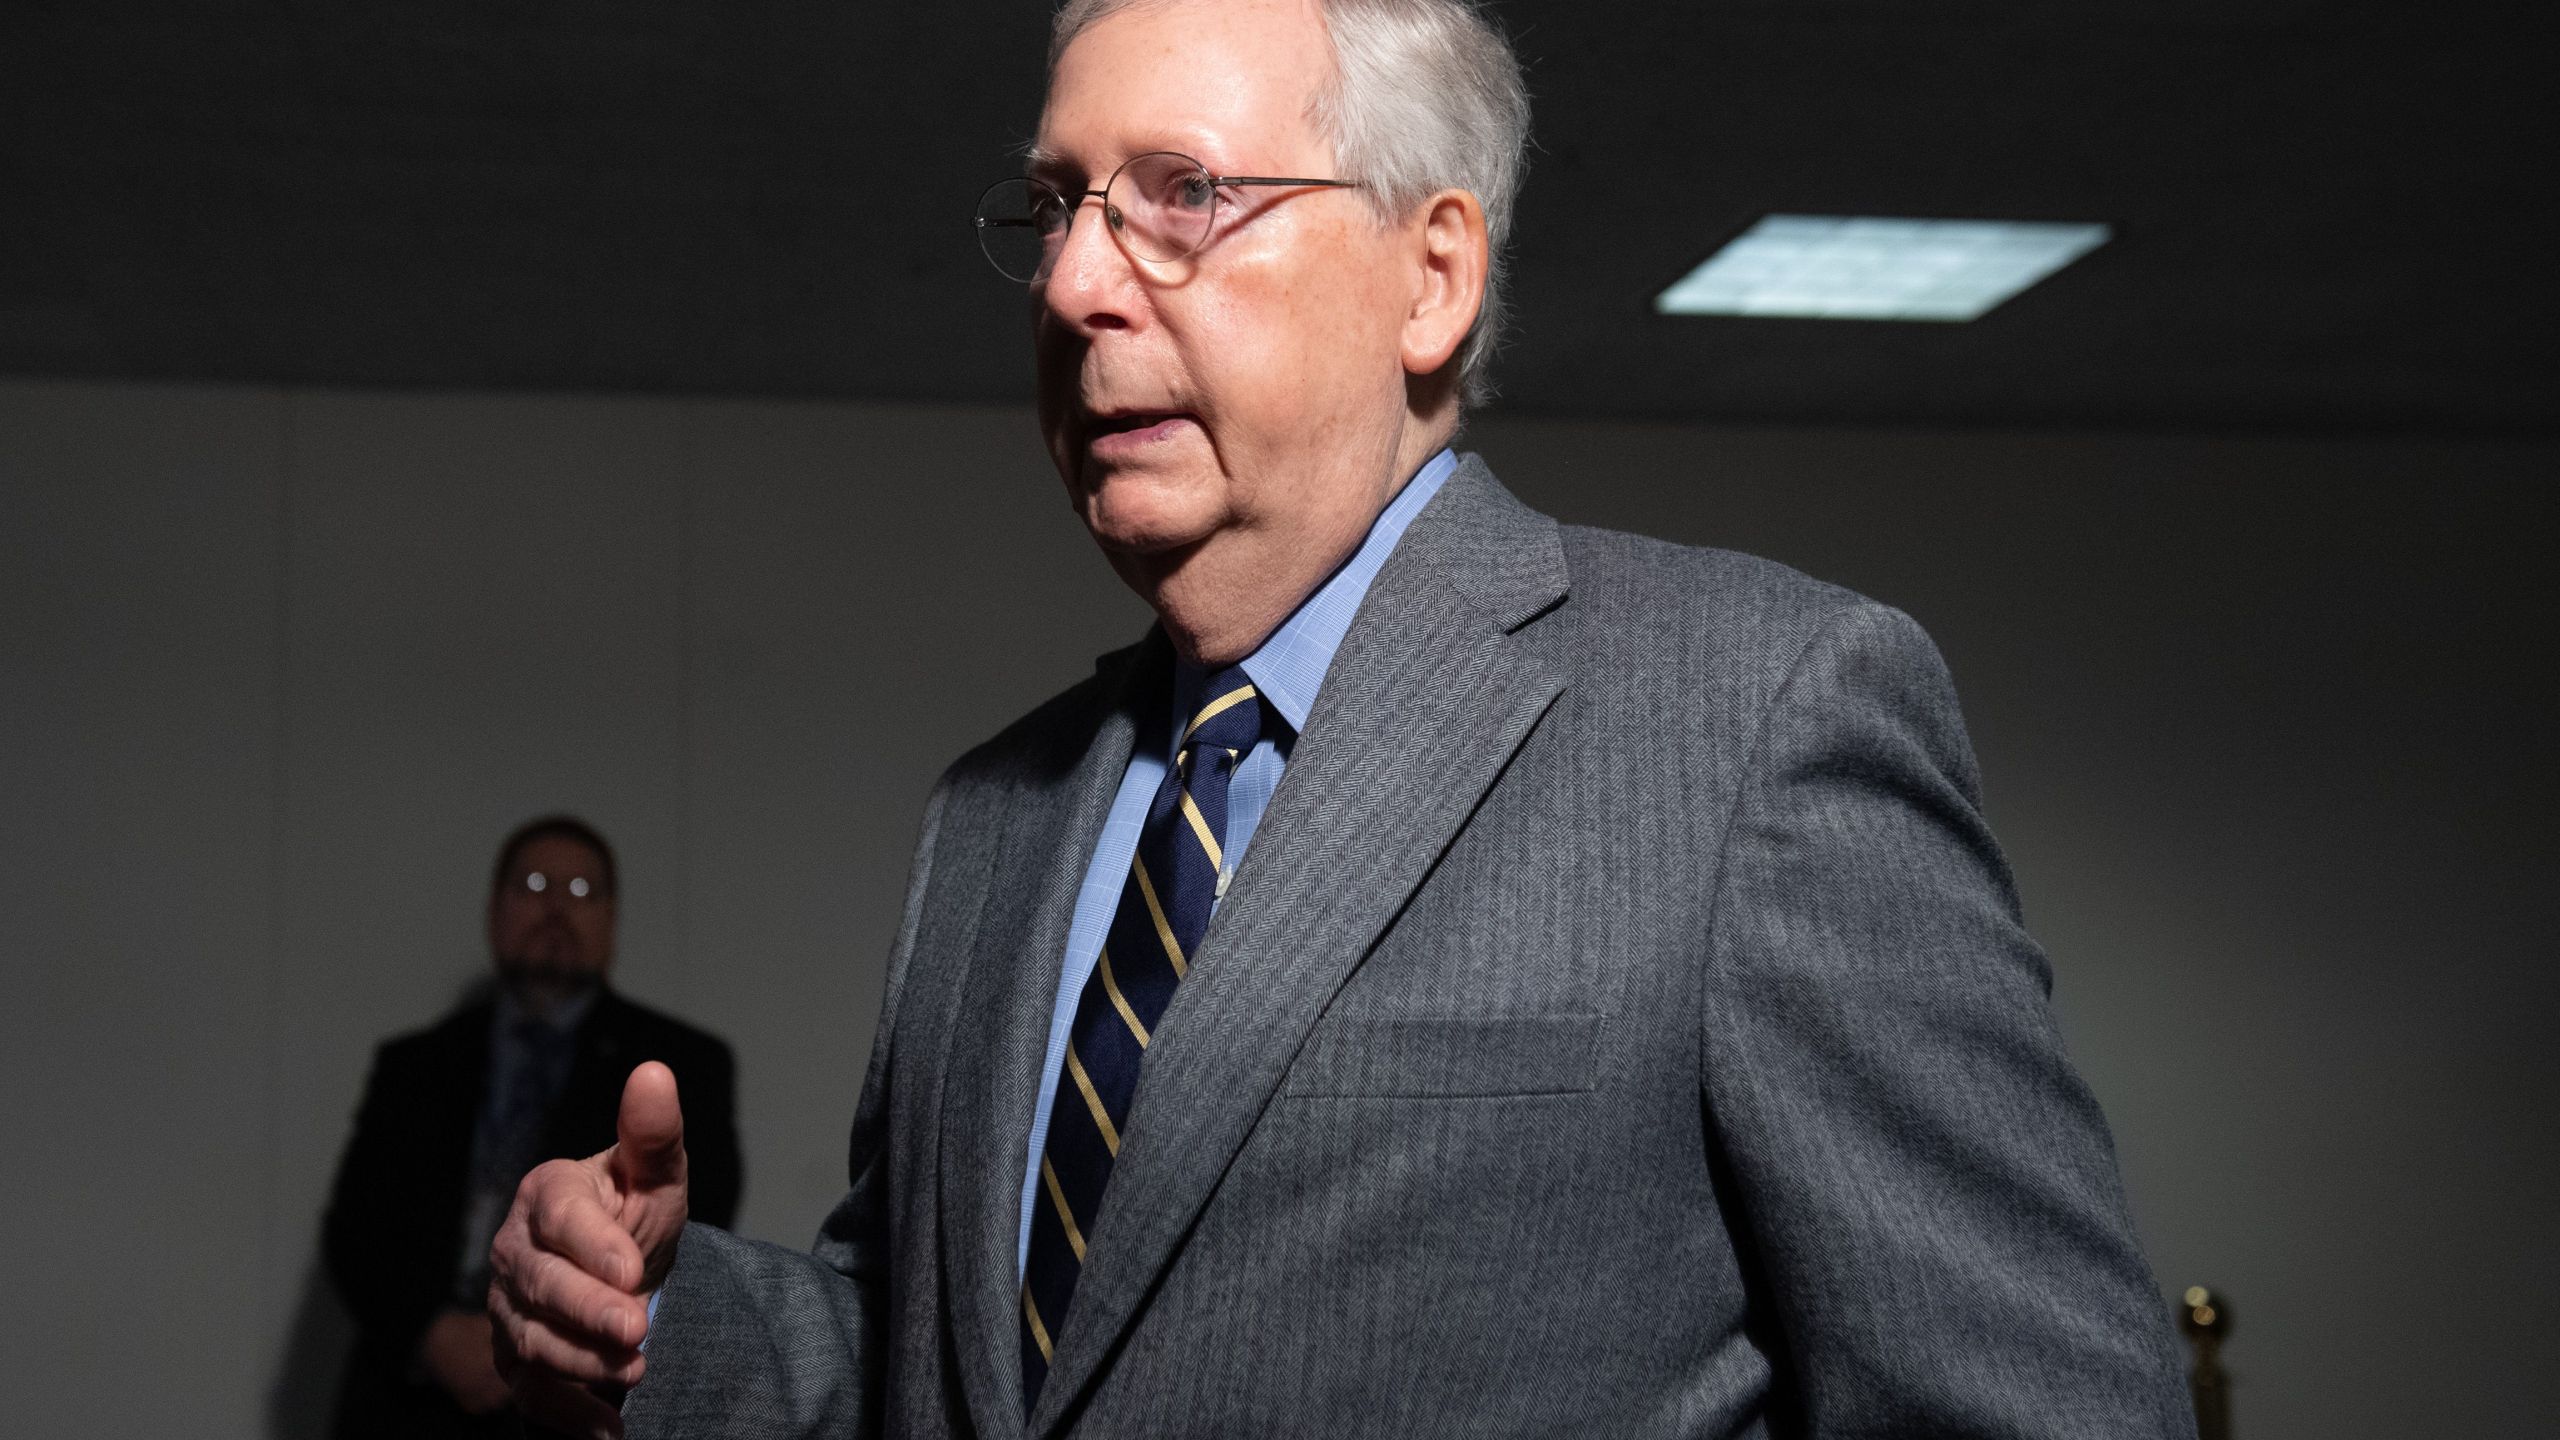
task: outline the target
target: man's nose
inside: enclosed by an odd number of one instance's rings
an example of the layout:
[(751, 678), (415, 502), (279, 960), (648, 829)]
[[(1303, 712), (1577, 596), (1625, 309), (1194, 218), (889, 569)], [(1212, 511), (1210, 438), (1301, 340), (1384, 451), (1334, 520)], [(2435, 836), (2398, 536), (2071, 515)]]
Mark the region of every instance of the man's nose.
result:
[(1059, 318), (1082, 329), (1127, 324), (1128, 294), (1135, 280), (1129, 258), (1109, 229), (1107, 205), (1101, 196), (1087, 195), (1079, 202), (1043, 283), (1043, 302)]

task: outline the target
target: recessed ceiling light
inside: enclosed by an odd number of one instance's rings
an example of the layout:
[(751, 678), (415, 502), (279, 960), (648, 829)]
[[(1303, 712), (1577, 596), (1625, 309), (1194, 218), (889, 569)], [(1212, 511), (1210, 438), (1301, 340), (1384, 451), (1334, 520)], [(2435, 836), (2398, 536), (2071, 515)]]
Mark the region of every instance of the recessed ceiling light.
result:
[(1768, 215), (1658, 296), (1655, 309), (1666, 314), (1932, 321), (1970, 321), (2103, 242), (2111, 232), (2105, 224), (1980, 221)]

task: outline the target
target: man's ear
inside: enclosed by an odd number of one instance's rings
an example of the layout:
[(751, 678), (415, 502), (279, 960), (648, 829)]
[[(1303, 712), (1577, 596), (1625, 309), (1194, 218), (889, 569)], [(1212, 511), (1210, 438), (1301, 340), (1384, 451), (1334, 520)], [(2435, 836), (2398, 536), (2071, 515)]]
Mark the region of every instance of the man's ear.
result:
[(1412, 305), (1403, 328), (1401, 358), (1406, 373), (1421, 377), (1438, 372), (1452, 360), (1472, 327), (1481, 305), (1490, 267), (1490, 251), (1481, 203), (1470, 191), (1449, 188), (1425, 201), (1418, 220), (1418, 261)]

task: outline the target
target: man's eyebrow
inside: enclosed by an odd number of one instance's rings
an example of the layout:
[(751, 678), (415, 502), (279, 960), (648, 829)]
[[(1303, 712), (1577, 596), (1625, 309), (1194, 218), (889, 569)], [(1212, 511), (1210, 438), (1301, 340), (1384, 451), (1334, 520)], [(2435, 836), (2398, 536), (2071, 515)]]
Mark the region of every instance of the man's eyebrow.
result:
[[(1025, 146), (1023, 153), (1023, 174), (1045, 178), (1072, 176), (1097, 178), (1110, 167), (1090, 171), (1065, 153), (1051, 149), (1035, 141)], [(1167, 152), (1196, 157), (1217, 152), (1220, 148), (1197, 134), (1168, 134), (1149, 143), (1139, 144), (1128, 154)], [(1213, 170), (1219, 168), (1214, 162), (1201, 160)]]
[(1035, 142), (1023, 151), (1023, 170), (1026, 175), (1055, 175), (1075, 169), (1071, 161), (1059, 153)]

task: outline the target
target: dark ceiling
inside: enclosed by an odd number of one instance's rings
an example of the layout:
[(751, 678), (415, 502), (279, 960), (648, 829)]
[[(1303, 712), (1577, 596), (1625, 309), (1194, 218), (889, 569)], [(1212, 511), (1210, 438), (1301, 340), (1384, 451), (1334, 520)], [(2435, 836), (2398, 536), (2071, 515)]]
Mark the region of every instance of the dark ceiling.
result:
[[(1513, 413), (1784, 421), (2549, 432), (2560, 419), (2549, 7), (2484, 0), (2435, 5), (2347, 0), (1664, 0), (1611, 4), (1510, 0), (1495, 7), (1529, 65), (1539, 141), (1517, 230), (1518, 337), (1500, 372)], [(977, 190), (1009, 168), (1035, 117), (1048, 6), (1035, 0), (799, 4), (729, 0), (172, 0), (74, 5), (11, 0), (0, 11), (0, 374), (875, 398), (1020, 399), (1028, 392), (1020, 301), (977, 257), (967, 221)], [(1981, 320), (1962, 326), (1656, 317), (1650, 296), (1759, 215), (1783, 212), (2109, 221), (2110, 244)]]

